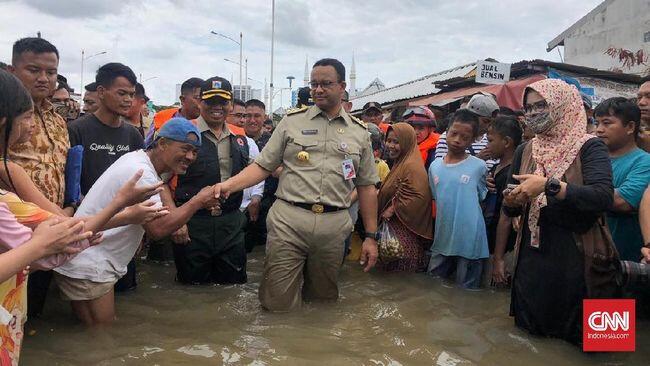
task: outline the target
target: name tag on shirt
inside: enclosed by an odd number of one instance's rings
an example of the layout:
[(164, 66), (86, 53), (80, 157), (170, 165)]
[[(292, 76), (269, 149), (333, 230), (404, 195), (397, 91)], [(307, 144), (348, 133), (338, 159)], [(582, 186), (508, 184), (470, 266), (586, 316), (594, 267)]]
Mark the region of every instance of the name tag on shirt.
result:
[(342, 163), (342, 169), (343, 175), (345, 180), (350, 180), (356, 178), (356, 174), (352, 159), (344, 159)]
[(302, 135), (316, 135), (318, 134), (318, 130), (314, 129), (310, 130), (303, 130), (301, 131)]

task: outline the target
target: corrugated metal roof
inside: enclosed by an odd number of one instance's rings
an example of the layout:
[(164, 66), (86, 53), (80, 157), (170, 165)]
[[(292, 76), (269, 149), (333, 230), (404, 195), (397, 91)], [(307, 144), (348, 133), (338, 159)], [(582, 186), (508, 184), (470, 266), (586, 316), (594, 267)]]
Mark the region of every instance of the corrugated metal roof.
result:
[(457, 77), (463, 77), (475, 67), (476, 63), (472, 63), (446, 70), (382, 90), (371, 94), (356, 98), (350, 99), (353, 104), (352, 111), (360, 110), (366, 102), (377, 102), (383, 105), (387, 103), (429, 95), (437, 93), (440, 89), (436, 88), (434, 83), (438, 81), (445, 80)]

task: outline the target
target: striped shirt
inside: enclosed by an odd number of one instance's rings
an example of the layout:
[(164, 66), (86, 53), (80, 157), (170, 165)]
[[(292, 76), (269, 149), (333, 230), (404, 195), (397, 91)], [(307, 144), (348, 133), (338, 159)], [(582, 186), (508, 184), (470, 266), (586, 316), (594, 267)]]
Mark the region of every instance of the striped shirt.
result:
[[(487, 134), (484, 134), (480, 140), (473, 142), (469, 149), (465, 151), (472, 156), (477, 156), (481, 151), (487, 147), (488, 141)], [(435, 159), (442, 158), (446, 156), (448, 151), (448, 147), (446, 141), (446, 131), (440, 137), (438, 142), (436, 146)], [(495, 160), (492, 159), (485, 161), (485, 162), (489, 171), (493, 166), (499, 163), (499, 159)]]

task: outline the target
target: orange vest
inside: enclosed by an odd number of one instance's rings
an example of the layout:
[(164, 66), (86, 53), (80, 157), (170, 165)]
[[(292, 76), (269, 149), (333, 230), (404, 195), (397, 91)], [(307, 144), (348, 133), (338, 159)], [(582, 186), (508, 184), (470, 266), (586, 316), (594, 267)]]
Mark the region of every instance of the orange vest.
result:
[(384, 123), (383, 122), (378, 125), (378, 126), (381, 131), (386, 135), (389, 127), (390, 127), (390, 124)]
[(242, 127), (237, 126), (233, 124), (228, 123), (227, 126), (230, 132), (235, 135), (246, 136), (245, 131)]
[(171, 108), (169, 109), (161, 110), (154, 115), (154, 127), (155, 131), (157, 131), (161, 128), (163, 124), (174, 116), (179, 110), (179, 108)]
[[(418, 145), (419, 152), (420, 152), (423, 163), (426, 163), (429, 151), (436, 148), (440, 135), (436, 133), (431, 133), (429, 137), (428, 137)], [(436, 209), (435, 200), (432, 203), (432, 215), (435, 219), (436, 215)]]
[(423, 162), (426, 162), (428, 156), (428, 152), (431, 150), (435, 149), (437, 144), (439, 140), (440, 135), (436, 133), (431, 133), (426, 139), (419, 144), (418, 143), (418, 148), (420, 152)]

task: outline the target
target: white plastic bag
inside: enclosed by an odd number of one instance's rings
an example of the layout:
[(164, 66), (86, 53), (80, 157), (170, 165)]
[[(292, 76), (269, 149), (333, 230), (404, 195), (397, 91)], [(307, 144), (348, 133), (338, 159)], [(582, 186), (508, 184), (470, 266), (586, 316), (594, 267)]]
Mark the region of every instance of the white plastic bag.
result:
[(388, 262), (404, 258), (404, 249), (391, 227), (389, 221), (384, 221), (381, 223), (380, 230), (381, 236), (378, 245), (379, 255), (379, 259), (384, 262)]

